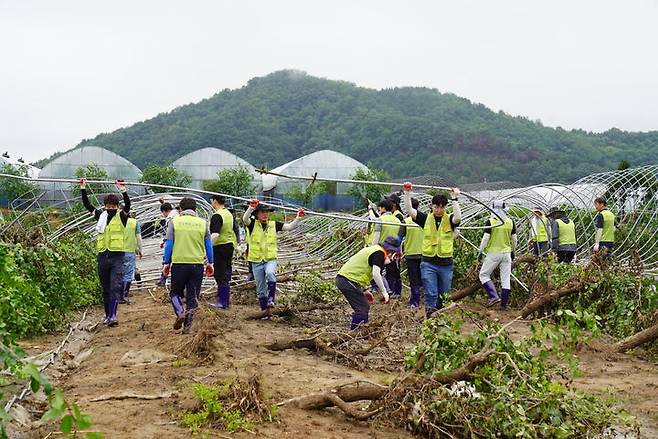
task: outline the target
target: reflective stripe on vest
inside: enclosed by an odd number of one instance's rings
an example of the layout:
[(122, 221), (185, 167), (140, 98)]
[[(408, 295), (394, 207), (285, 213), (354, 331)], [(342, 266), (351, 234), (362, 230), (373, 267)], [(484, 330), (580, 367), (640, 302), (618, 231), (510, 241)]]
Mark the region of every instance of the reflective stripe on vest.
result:
[(609, 209), (603, 209), (600, 213), (603, 217), (603, 226), (601, 240), (603, 242), (615, 242), (615, 216)]
[[(380, 233), (379, 242), (383, 242), (386, 238), (391, 237), (397, 237), (399, 232), (400, 226), (392, 224), (382, 224)], [(393, 223), (400, 224), (400, 220), (396, 216), (391, 213), (387, 212), (380, 217), (381, 223)]]
[(277, 259), (277, 238), (276, 225), (275, 221), (268, 221), (267, 226), (265, 231), (263, 231), (262, 222), (256, 221), (250, 235), (248, 261), (253, 262), (259, 262), (273, 260)]
[(214, 245), (218, 245), (231, 243), (235, 246), (237, 245), (237, 241), (233, 229), (233, 225), (234, 219), (232, 214), (226, 208), (222, 208), (214, 212), (222, 218), (222, 226), (220, 230), (219, 236), (214, 244)]
[(576, 245), (575, 225), (573, 221), (566, 223), (560, 219), (556, 219), (556, 223), (558, 227), (558, 245)]
[(513, 227), (513, 222), (509, 217), (504, 220), (501, 225), (500, 219), (496, 217), (491, 217), (490, 222), (492, 227), (489, 241), (485, 250), (488, 253), (494, 254), (495, 253), (511, 253), (511, 238)]
[(537, 217), (536, 228), (537, 228), (535, 240), (537, 243), (541, 243), (548, 242), (549, 238), (548, 237), (548, 222), (546, 218), (542, 217)]
[(448, 258), (453, 256), (453, 233), (450, 220), (450, 216), (446, 213), (442, 217), (439, 230), (437, 230), (434, 216), (430, 211), (425, 222), (422, 249), (422, 255), (426, 257), (435, 257)]
[(124, 252), (124, 235), (125, 227), (122, 222), (120, 216), (120, 211), (116, 213), (106, 226), (104, 232), (97, 236), (97, 251), (100, 253), (107, 251), (116, 252)]
[(205, 220), (193, 215), (179, 215), (172, 219), (172, 223), (174, 228), (174, 241), (172, 259), (172, 263), (177, 264), (203, 264), (206, 258), (205, 243), (205, 239), (207, 231), (207, 225)]
[(362, 249), (350, 258), (341, 268), (338, 273), (349, 280), (357, 283), (362, 286), (367, 286), (373, 278), (372, 273), (372, 266), (369, 265), (368, 260), (372, 254), (378, 251), (383, 251), (383, 248), (379, 244)]
[(124, 243), (124, 252), (135, 253), (138, 249), (136, 236), (137, 228), (137, 222), (135, 218), (128, 218), (125, 228)]
[[(403, 246), (403, 251), (405, 255), (422, 255), (423, 242), (424, 230), (419, 227), (407, 227), (404, 239)], [(415, 224), (412, 218), (409, 217), (405, 219), (405, 223), (410, 224)]]

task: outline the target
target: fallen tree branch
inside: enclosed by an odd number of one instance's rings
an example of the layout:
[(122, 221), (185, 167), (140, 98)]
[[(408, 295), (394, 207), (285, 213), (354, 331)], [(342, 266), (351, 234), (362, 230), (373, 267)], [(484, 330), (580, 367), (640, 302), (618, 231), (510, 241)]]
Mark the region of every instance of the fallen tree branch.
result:
[(622, 353), (646, 343), (650, 342), (654, 340), (658, 339), (658, 323), (622, 340), (614, 345), (615, 351)]
[(527, 303), (521, 311), (520, 317), (526, 318), (546, 305), (560, 298), (582, 291), (585, 287), (585, 281), (578, 281), (567, 286), (542, 295)]
[[(342, 385), (325, 392), (310, 394), (289, 399), (278, 403), (278, 406), (290, 405), (301, 409), (312, 410), (317, 410), (334, 406), (338, 407), (349, 415), (358, 419), (362, 416), (372, 417), (377, 412), (363, 412), (357, 411), (346, 403), (358, 401), (373, 401), (378, 400), (384, 397), (388, 391), (390, 387), (378, 384), (368, 381), (358, 381)], [(344, 410), (349, 406), (349, 411)]]
[(251, 314), (245, 317), (246, 320), (257, 320), (267, 316), (290, 317), (303, 312), (307, 312), (315, 310), (331, 309), (336, 307), (336, 303), (321, 303), (319, 304), (304, 305), (296, 307), (288, 307), (268, 309)]
[(165, 393), (154, 395), (147, 395), (131, 393), (125, 393), (113, 395), (103, 395), (96, 398), (90, 400), (90, 402), (97, 402), (113, 400), (137, 399), (140, 400), (152, 400), (172, 398), (178, 395), (174, 392), (165, 392)]

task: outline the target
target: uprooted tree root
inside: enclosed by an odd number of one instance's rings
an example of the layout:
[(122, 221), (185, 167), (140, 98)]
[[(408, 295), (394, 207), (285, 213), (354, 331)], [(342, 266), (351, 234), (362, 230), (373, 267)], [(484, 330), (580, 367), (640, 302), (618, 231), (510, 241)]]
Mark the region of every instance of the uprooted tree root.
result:
[(213, 343), (214, 338), (219, 335), (218, 326), (218, 317), (214, 314), (205, 310), (201, 309), (196, 312), (195, 318), (193, 323), (195, 327), (190, 336), (175, 350), (175, 354), (192, 360), (197, 364), (210, 364), (214, 362)]
[(245, 379), (238, 378), (231, 386), (231, 398), (234, 402), (227, 408), (230, 410), (236, 408), (240, 410), (243, 414), (252, 416), (259, 419), (262, 419), (270, 416), (270, 407), (265, 401), (262, 390), (261, 380), (259, 374), (252, 374), (249, 378)]

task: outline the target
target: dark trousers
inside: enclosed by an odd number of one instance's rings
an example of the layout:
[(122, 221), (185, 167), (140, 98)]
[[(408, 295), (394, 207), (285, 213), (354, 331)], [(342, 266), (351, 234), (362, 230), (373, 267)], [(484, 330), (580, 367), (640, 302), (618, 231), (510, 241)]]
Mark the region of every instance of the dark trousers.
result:
[(399, 263), (396, 259), (395, 261), (391, 261), (391, 263), (387, 264), (385, 268), (385, 272), (386, 278), (392, 289), (393, 285), (397, 283), (397, 280), (401, 278), (400, 275), (400, 268)]
[(124, 257), (124, 252), (112, 252), (106, 251), (97, 255), (97, 264), (98, 274), (103, 292), (103, 298), (106, 316), (109, 317), (113, 314), (113, 309), (118, 302), (122, 294), (123, 289)]
[(364, 296), (362, 288), (359, 284), (348, 279), (340, 275), (337, 275), (336, 280), (336, 285), (339, 290), (345, 297), (353, 310), (353, 316), (357, 316), (362, 318), (367, 322), (370, 306), (369, 304)]
[(532, 247), (532, 252), (534, 256), (542, 256), (549, 252), (549, 248), (550, 248), (549, 242), (538, 242), (534, 241)]
[(576, 252), (571, 250), (567, 251), (563, 250), (561, 251), (559, 250), (555, 253), (557, 253), (557, 258), (559, 262), (564, 263), (571, 263), (574, 258)]
[(172, 264), (171, 269), (171, 290), (170, 295), (185, 298), (186, 310), (189, 312), (195, 310), (198, 306), (197, 300), (200, 293), (204, 274), (204, 264)]
[(214, 259), (214, 277), (219, 287), (228, 287), (230, 283), (232, 272), (232, 261), (234, 249), (232, 244), (223, 244), (213, 247)]
[(410, 287), (422, 287), (421, 272), (420, 270), (421, 258), (416, 259), (410, 258), (406, 258), (407, 272), (409, 280)]

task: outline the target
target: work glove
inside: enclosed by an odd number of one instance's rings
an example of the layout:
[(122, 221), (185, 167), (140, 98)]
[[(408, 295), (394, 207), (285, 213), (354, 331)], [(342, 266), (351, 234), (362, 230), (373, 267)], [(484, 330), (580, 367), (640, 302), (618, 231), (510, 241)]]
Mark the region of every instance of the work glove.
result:
[(80, 187), (82, 189), (86, 189), (86, 185), (87, 181), (85, 178), (81, 178), (79, 181)]
[(125, 183), (123, 179), (117, 179), (115, 182), (115, 184), (118, 190), (122, 193), (126, 192), (126, 190)]
[(161, 242), (160, 244), (160, 248), (163, 249), (164, 247), (164, 242)]
[(249, 207), (253, 209), (255, 209), (259, 204), (260, 203), (258, 199), (254, 199), (249, 202)]
[(164, 264), (163, 266), (162, 273), (164, 277), (169, 277), (170, 271), (170, 264)]
[(205, 268), (205, 272), (207, 277), (213, 277), (214, 273), (214, 266), (211, 264), (207, 264)]
[(595, 244), (593, 247), (593, 250), (595, 253), (599, 251), (600, 247), (599, 248), (599, 244)]
[(374, 305), (375, 300), (374, 296), (371, 291), (367, 290), (369, 291), (364, 291), (363, 294), (368, 303), (372, 305), (373, 303)]
[(382, 297), (379, 301), (383, 304), (388, 304), (390, 300), (390, 297), (389, 292), (382, 291)]
[(450, 192), (451, 198), (453, 200), (457, 200), (461, 192), (459, 188), (455, 187), (456, 188), (452, 188)]
[(299, 208), (297, 213), (297, 217), (300, 218), (306, 217), (305, 216), (305, 212), (304, 208)]
[(164, 198), (162, 197), (161, 196), (158, 200), (160, 204), (164, 204), (165, 202)]
[(405, 182), (403, 185), (403, 189), (405, 192), (409, 192), (413, 190), (412, 189), (413, 187), (411, 182)]

